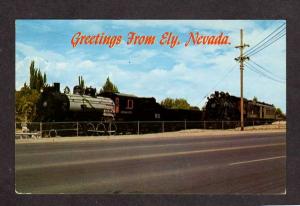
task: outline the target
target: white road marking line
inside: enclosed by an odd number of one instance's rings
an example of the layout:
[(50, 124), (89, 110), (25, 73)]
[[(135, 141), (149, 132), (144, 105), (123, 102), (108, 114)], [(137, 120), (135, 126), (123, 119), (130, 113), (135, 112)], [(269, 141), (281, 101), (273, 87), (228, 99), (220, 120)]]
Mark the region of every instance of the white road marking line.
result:
[(286, 156), (275, 156), (277, 157), (266, 158), (253, 160), (238, 162), (231, 163), (229, 164), (230, 166), (233, 165), (245, 164), (255, 162), (264, 161), (276, 159), (286, 158)]
[(24, 165), (20, 166), (16, 165), (16, 170), (29, 169), (39, 169), (45, 167), (69, 166), (74, 166), (82, 164), (104, 163), (111, 162), (125, 161), (132, 160), (138, 160), (154, 158), (170, 157), (175, 156), (189, 155), (196, 154), (206, 153), (217, 152), (228, 151), (246, 149), (250, 149), (267, 147), (278, 146), (282, 146), (286, 144), (284, 143), (278, 143), (274, 144), (265, 144), (259, 145), (245, 146), (233, 147), (219, 148), (202, 150), (198, 150), (179, 152), (171, 152), (155, 154), (151, 154), (134, 156), (130, 156), (116, 157), (100, 159), (87, 160), (73, 161), (69, 161), (57, 163), (52, 163), (33, 165)]

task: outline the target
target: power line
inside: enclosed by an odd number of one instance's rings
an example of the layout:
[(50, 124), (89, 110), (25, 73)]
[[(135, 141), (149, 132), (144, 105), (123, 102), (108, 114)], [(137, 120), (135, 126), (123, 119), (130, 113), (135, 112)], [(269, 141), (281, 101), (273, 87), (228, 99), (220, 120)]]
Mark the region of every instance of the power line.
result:
[(252, 65), (251, 65), (248, 63), (246, 63), (246, 66), (251, 70), (254, 72), (259, 74), (266, 78), (267, 78), (274, 81), (278, 83), (285, 83), (284, 81), (278, 80), (264, 73), (263, 72)]
[(267, 78), (280, 83), (285, 83), (285, 81), (283, 80), (277, 79), (267, 74), (260, 70), (256, 67), (250, 64), (248, 64), (248, 68), (249, 66), (251, 70), (256, 72), (257, 73), (258, 73)]
[(268, 44), (264, 47), (259, 50), (257, 50), (257, 51), (250, 54), (248, 55), (251, 56), (252, 56), (256, 54), (269, 46), (277, 41), (281, 38), (287, 34), (285, 33), (284, 33), (277, 38)]
[(258, 43), (247, 51), (246, 50), (245, 54), (248, 53), (254, 49), (256, 48), (254, 47), (256, 47), (263, 42), (265, 41), (263, 40), (265, 40), (278, 30), (287, 23), (284, 23), (277, 28), (271, 33)]
[(258, 46), (262, 43), (269, 37), (283, 26), (287, 23), (284, 23), (277, 28), (271, 33), (258, 43), (247, 51), (246, 50), (245, 55), (251, 52), (252, 51)]
[(259, 50), (260, 50), (260, 49), (265, 47), (265, 45), (270, 44), (268, 43), (274, 40), (282, 34), (285, 33), (286, 28), (284, 28), (278, 32), (274, 35), (268, 39), (260, 45), (247, 53), (248, 55), (252, 55), (250, 54), (253, 53)]
[(252, 55), (250, 54), (253, 53), (259, 50), (264, 47), (270, 42), (272, 41), (285, 32), (285, 28), (282, 29), (271, 37), (269, 38), (264, 42), (260, 45), (247, 53), (248, 55)]
[(272, 75), (277, 78), (284, 81), (284, 79), (276, 75), (267, 69), (253, 61), (254, 60), (250, 60), (251, 62), (255, 64), (255, 65), (259, 67), (266, 72), (271, 75)]
[(285, 83), (285, 80), (281, 79), (277, 78), (279, 77), (271, 76), (272, 75), (274, 74), (269, 75), (271, 74), (268, 74), (266, 73), (256, 66), (252, 64), (247, 63), (249, 64), (247, 65), (251, 67), (260, 74), (267, 78), (271, 79), (275, 81)]
[(228, 76), (235, 68), (236, 65), (232, 65), (232, 67), (228, 67), (231, 69), (226, 73), (225, 72), (224, 76), (222, 76), (222, 77), (209, 91), (203, 98), (200, 102), (201, 103), (207, 96), (208, 98), (208, 96), (211, 92), (213, 90)]
[(256, 68), (249, 64), (246, 64), (247, 67), (252, 71), (258, 74), (259, 74), (264, 77), (279, 83), (285, 83), (281, 81), (280, 81), (269, 76), (265, 74)]
[[(282, 28), (287, 23), (284, 23), (278, 27), (271, 33), (253, 47), (244, 53), (244, 55), (252, 56), (256, 54), (269, 46), (277, 41), (281, 38), (286, 34), (285, 31), (286, 27)], [(251, 64), (245, 64), (248, 68), (254, 72), (259, 74), (266, 78), (267, 78), (279, 83), (285, 83), (285, 82), (282, 78), (278, 77), (268, 70), (253, 61), (252, 62), (257, 66), (255, 66)], [(200, 103), (210, 94), (210, 92), (216, 88), (233, 70), (236, 66), (234, 64), (229, 71), (215, 84), (212, 88), (203, 98)], [(275, 78), (271, 76), (271, 75), (275, 76)]]

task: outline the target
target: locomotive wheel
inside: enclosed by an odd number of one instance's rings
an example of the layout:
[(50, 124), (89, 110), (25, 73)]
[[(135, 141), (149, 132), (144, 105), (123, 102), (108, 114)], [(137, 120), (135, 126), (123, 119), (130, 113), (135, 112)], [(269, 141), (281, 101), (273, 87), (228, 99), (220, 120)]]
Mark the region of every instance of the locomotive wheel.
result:
[(99, 135), (104, 134), (106, 130), (105, 125), (102, 123), (98, 123), (96, 127), (97, 133)]
[(116, 131), (117, 127), (116, 127), (115, 123), (111, 122), (106, 122), (105, 124), (106, 126), (106, 128), (105, 132), (107, 135), (111, 135), (116, 133)]
[(95, 127), (92, 123), (88, 123), (86, 129), (87, 135), (92, 136), (96, 135), (96, 132)]
[(51, 129), (48, 134), (50, 138), (51, 137), (56, 137), (57, 135), (57, 131), (55, 129)]
[(81, 136), (88, 136), (89, 134), (88, 135), (89, 131), (88, 133), (89, 128), (88, 127), (88, 123), (82, 123), (78, 124), (78, 135)]
[[(85, 134), (83, 125), (78, 123), (78, 136), (86, 135)], [(73, 128), (75, 129), (75, 135), (77, 135), (77, 124), (73, 124)]]
[(107, 131), (108, 135), (112, 135), (116, 134), (117, 130), (117, 128), (116, 124), (112, 122), (113, 123), (108, 123), (107, 127)]

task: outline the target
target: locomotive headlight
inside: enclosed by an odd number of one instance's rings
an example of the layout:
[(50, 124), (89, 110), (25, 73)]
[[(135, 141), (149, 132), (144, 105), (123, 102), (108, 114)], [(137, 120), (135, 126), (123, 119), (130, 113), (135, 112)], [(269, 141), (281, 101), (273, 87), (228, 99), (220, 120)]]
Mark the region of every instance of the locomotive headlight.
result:
[(41, 94), (43, 91), (43, 89), (40, 89)]
[(43, 103), (43, 107), (47, 107), (47, 101), (44, 101)]

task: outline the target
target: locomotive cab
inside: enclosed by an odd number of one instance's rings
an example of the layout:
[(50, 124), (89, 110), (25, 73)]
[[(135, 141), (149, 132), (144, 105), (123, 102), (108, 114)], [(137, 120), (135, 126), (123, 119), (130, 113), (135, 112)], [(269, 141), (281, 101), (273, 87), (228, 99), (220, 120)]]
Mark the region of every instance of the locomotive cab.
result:
[(37, 103), (37, 116), (40, 117), (40, 121), (45, 121), (62, 120), (64, 119), (64, 115), (69, 109), (69, 103), (68, 99), (66, 95), (60, 93), (60, 84), (58, 83), (54, 83), (54, 86), (46, 87), (43, 90), (39, 99)]

